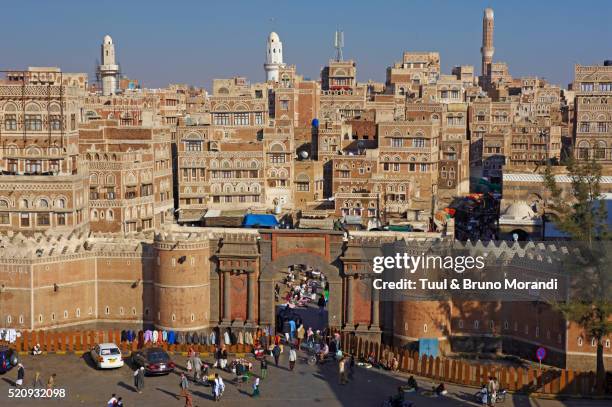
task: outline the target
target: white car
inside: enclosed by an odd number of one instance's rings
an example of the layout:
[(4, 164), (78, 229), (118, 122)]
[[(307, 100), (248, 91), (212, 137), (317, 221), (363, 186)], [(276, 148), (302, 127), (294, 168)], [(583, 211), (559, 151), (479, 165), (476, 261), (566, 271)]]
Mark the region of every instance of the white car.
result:
[(96, 365), (97, 369), (102, 369), (119, 368), (123, 366), (124, 362), (122, 356), (121, 351), (116, 344), (112, 343), (103, 343), (98, 345), (97, 345), (92, 349), (90, 353), (92, 359)]

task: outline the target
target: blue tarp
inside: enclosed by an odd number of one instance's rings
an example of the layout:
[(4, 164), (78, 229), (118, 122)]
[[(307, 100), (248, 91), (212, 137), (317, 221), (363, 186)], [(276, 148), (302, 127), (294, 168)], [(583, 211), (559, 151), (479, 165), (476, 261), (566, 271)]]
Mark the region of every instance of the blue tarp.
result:
[(273, 228), (278, 226), (279, 224), (274, 215), (264, 214), (249, 214), (244, 216), (243, 223), (243, 227), (262, 228)]
[(438, 338), (419, 338), (419, 356), (424, 356), (422, 355), (437, 357), (439, 352), (439, 342)]

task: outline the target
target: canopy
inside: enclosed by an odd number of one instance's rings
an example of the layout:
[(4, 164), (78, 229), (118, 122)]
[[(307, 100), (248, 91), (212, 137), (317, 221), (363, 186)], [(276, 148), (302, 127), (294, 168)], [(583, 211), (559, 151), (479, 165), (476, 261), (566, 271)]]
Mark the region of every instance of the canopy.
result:
[(274, 215), (266, 214), (247, 214), (243, 220), (243, 227), (255, 227), (270, 228), (277, 227), (279, 224)]

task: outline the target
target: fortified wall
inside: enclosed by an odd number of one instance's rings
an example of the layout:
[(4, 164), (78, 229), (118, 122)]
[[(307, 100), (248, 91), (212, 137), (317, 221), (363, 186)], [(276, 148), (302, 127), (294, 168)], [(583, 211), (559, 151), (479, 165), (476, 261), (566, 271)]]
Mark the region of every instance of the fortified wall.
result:
[[(70, 329), (90, 325), (112, 324), (117, 327), (145, 327), (182, 331), (201, 331), (219, 327), (244, 330), (273, 326), (276, 313), (274, 287), (285, 275), (289, 266), (301, 263), (322, 271), (329, 283), (328, 325), (366, 339), (414, 348), (420, 338), (437, 338), (441, 354), (464, 352), (498, 352), (533, 359), (538, 346), (545, 346), (549, 352), (548, 363), (569, 368), (591, 368), (596, 349), (590, 339), (546, 303), (534, 301), (507, 302), (495, 301), (420, 300), (391, 301), (381, 299), (379, 291), (372, 288), (373, 273), (369, 259), (392, 250), (404, 250), (412, 254), (424, 252), (436, 241), (475, 255), (481, 253), (502, 261), (505, 273), (545, 273), (557, 269), (567, 249), (553, 245), (490, 243), (458, 243), (433, 233), (355, 232), (347, 239), (339, 232), (316, 230), (265, 230), (181, 227), (174, 225), (155, 234), (115, 237), (74, 232), (68, 235), (49, 233), (26, 237), (20, 233), (0, 237), (0, 327), (28, 330)], [(612, 360), (609, 338), (605, 338), (604, 355), (608, 366)]]

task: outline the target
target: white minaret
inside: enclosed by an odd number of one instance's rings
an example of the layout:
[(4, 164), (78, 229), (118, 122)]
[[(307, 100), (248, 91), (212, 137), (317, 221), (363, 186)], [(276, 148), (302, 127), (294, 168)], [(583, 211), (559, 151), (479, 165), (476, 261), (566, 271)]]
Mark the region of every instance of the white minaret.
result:
[(264, 68), (266, 72), (266, 80), (269, 81), (279, 82), (279, 68), (284, 66), (282, 52), (282, 43), (277, 33), (271, 32), (269, 35), (267, 42), (267, 46), (266, 63), (264, 64)]
[(101, 48), (101, 60), (102, 62), (99, 68), (102, 84), (103, 95), (112, 95), (116, 93), (117, 89), (117, 78), (119, 71), (119, 67), (116, 63), (115, 56), (115, 48), (112, 39), (108, 34), (104, 38)]

